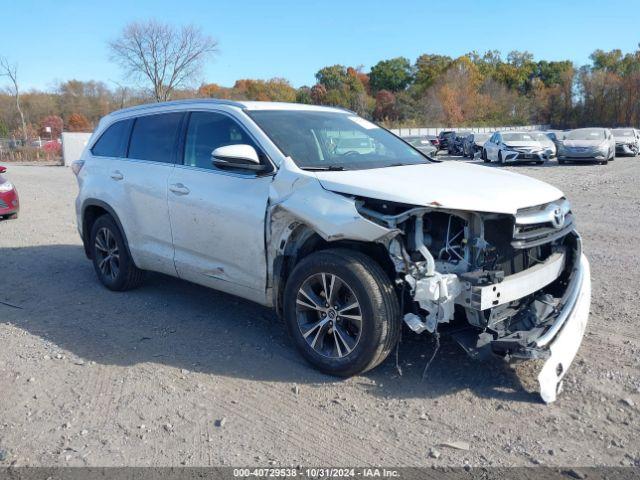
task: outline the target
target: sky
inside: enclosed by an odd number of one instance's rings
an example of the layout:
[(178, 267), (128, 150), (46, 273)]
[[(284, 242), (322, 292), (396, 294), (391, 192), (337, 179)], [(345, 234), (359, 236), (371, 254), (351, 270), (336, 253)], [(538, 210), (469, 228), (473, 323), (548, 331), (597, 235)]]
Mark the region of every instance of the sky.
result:
[(52, 89), (59, 82), (71, 79), (100, 80), (113, 87), (118, 83), (132, 84), (109, 58), (108, 42), (116, 37), (128, 22), (152, 19), (176, 25), (196, 24), (219, 42), (219, 52), (204, 68), (201, 80), (231, 87), (236, 79), (284, 77), (295, 86), (314, 85), (314, 73), (326, 65), (364, 66), (365, 71), (380, 60), (403, 55), (413, 62), (422, 52), (458, 56), (470, 51), (501, 50), (504, 56), (511, 50), (528, 50), (538, 59), (557, 60), (568, 59), (579, 65), (587, 64), (594, 49), (634, 51), (640, 41), (640, 6), (638, 0), (534, 0), (525, 2), (520, 0), (422, 0), (391, 1), (331, 0), (314, 1), (296, 0), (105, 0), (1, 0), (3, 18), (0, 33), (0, 55), (18, 64), (21, 89)]

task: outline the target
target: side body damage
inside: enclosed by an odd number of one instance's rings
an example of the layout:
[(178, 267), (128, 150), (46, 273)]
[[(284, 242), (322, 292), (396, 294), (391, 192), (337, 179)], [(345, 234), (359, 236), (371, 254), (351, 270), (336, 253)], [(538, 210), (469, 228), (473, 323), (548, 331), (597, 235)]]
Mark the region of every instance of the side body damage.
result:
[(449, 333), (473, 358), (482, 358), (492, 353), (510, 359), (544, 359), (545, 364), (539, 376), (540, 392), (544, 401), (553, 402), (561, 388), (561, 381), (578, 349), (586, 326), (590, 299), (589, 266), (581, 251), (581, 240), (576, 232), (569, 203), (562, 199), (542, 205), (519, 209), (515, 215), (450, 209), (434, 201), (430, 205), (416, 206), (334, 192), (325, 189), (312, 173), (299, 170), (289, 158), (272, 182), (266, 221), (267, 262), (269, 266), (267, 291), (278, 311), (281, 307), (281, 294), (288, 274), (299, 259), (312, 251), (340, 244), (363, 251), (377, 260), (394, 281), (399, 296), (404, 295), (404, 321), (416, 333)]

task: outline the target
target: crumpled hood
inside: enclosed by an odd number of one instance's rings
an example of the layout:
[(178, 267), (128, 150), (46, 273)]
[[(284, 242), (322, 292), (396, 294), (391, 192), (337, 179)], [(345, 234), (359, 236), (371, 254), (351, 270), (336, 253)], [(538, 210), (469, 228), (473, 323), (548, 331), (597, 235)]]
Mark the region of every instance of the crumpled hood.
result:
[(596, 147), (604, 143), (606, 140), (564, 140), (563, 145), (570, 148), (579, 147)]
[(521, 208), (539, 205), (559, 199), (564, 195), (560, 190), (548, 184), (523, 175), (480, 165), (472, 165), (450, 161), (446, 162), (364, 170), (314, 172), (324, 188), (328, 190), (346, 194), (421, 206), (439, 206), (449, 209), (514, 214)]

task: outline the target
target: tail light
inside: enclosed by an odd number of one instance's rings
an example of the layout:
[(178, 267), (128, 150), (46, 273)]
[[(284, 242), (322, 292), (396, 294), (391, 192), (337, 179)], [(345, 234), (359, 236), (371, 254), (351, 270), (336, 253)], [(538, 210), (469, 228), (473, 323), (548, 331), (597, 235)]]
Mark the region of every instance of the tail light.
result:
[(73, 162), (72, 161), (71, 168), (73, 172), (76, 176), (79, 175), (80, 172), (84, 165), (84, 160), (77, 160)]

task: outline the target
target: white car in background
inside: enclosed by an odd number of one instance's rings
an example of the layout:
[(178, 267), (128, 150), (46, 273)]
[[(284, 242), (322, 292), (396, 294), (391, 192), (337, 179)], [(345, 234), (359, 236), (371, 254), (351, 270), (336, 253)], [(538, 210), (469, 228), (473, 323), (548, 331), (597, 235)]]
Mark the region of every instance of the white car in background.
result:
[(558, 163), (563, 164), (569, 161), (594, 161), (604, 165), (609, 161), (615, 159), (616, 146), (616, 142), (611, 130), (604, 128), (582, 128), (572, 130), (566, 133), (558, 149)]
[(483, 144), (482, 159), (486, 162), (497, 162), (501, 164), (523, 162), (534, 162), (537, 164), (542, 164), (550, 158), (550, 154), (548, 148), (541, 144), (533, 132), (527, 131), (497, 131)]
[(557, 148), (555, 144), (551, 138), (545, 133), (540, 131), (534, 131), (536, 132), (531, 132), (535, 139), (547, 150), (548, 158), (555, 158), (557, 153)]
[(616, 146), (616, 154), (636, 156), (640, 151), (640, 133), (638, 130), (631, 128), (617, 128), (612, 130)]

